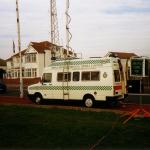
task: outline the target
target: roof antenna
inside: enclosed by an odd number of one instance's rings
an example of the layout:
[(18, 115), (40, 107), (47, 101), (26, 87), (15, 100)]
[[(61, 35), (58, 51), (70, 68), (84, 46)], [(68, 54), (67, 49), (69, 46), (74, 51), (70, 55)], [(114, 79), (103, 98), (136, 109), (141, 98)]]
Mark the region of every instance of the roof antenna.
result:
[(50, 10), (51, 24), (51, 41), (54, 45), (55, 44), (59, 45), (59, 35), (58, 26), (57, 11), (56, 4), (56, 0), (50, 0)]
[(56, 58), (56, 48), (57, 50), (56, 45), (57, 45), (61, 44), (59, 42), (59, 33), (58, 26), (57, 11), (56, 4), (56, 0), (50, 0), (50, 13), (51, 27), (51, 43), (53, 44), (52, 47), (52, 58), (50, 59), (55, 60)]
[(72, 38), (72, 35), (70, 31), (69, 25), (71, 21), (71, 18), (69, 14), (70, 2), (69, 0), (66, 0), (66, 13), (65, 11), (66, 17), (66, 48), (67, 50), (66, 55), (66, 59), (69, 55), (69, 51), (72, 51), (72, 48), (70, 46), (70, 42)]

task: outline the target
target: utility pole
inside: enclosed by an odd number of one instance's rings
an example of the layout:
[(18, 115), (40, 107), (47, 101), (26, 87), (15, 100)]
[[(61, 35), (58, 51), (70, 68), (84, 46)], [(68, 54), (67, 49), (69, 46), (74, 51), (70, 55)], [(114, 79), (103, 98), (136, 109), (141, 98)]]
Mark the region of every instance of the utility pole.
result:
[(17, 21), (17, 25), (18, 39), (18, 47), (20, 59), (20, 98), (23, 98), (24, 95), (23, 90), (23, 85), (22, 70), (22, 62), (21, 47), (21, 43), (20, 32), (20, 28), (19, 13), (18, 0), (16, 0), (16, 7)]

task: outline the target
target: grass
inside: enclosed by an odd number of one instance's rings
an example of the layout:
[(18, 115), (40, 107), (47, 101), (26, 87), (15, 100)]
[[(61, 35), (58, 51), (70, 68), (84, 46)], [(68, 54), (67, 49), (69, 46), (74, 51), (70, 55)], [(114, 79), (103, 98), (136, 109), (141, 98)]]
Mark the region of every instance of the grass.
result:
[(89, 149), (100, 139), (105, 135), (108, 136), (99, 144), (95, 148), (99, 149), (102, 148), (111, 148), (115, 149), (126, 148), (150, 148), (150, 118), (144, 118), (137, 120), (133, 120), (129, 121), (125, 126), (120, 119), (117, 124), (113, 130), (111, 130), (113, 124), (120, 116), (116, 114), (108, 112), (85, 112), (77, 110), (48, 109), (40, 108), (34, 108), (22, 106), (6, 106), (0, 105), (0, 149), (19, 149), (23, 148), (38, 149)]

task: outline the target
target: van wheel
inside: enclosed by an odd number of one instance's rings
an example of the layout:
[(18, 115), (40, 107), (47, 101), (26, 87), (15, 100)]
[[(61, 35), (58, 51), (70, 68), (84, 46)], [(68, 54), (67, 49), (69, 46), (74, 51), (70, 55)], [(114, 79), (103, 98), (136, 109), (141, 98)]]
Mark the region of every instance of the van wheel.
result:
[(84, 102), (85, 106), (89, 108), (93, 106), (94, 102), (93, 98), (92, 97), (88, 97), (86, 98), (85, 98)]
[(43, 100), (42, 95), (38, 93), (34, 95), (34, 102), (37, 104), (41, 104)]

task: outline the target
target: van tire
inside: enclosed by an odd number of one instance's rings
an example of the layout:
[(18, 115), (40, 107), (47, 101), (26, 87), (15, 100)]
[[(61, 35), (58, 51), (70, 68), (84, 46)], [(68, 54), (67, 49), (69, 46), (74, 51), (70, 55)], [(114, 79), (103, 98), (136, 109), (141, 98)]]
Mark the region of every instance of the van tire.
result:
[(42, 104), (43, 99), (41, 94), (40, 93), (36, 93), (34, 96), (34, 102), (37, 104)]
[(86, 107), (91, 108), (94, 104), (94, 98), (91, 96), (86, 97), (84, 99), (84, 103)]

